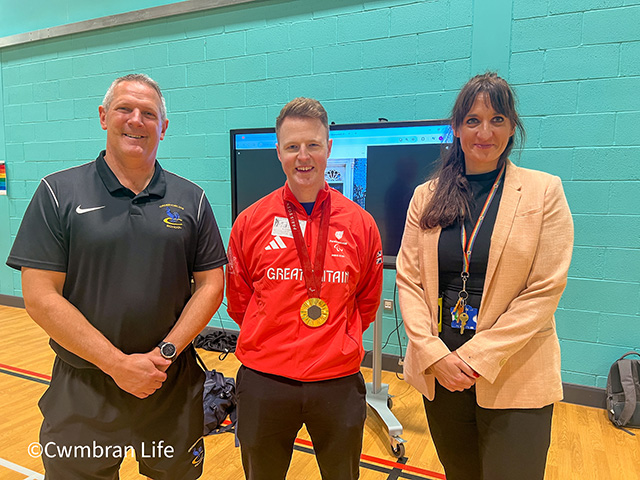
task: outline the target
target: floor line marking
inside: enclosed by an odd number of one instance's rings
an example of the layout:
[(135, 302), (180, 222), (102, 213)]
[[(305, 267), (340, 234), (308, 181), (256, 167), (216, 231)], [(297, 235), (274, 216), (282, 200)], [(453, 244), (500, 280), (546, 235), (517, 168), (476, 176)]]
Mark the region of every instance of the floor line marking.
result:
[(13, 371), (19, 373), (21, 373), (33, 376), (47, 380), (51, 380), (51, 376), (49, 375), (39, 373), (35, 372), (4, 364), (0, 363), (0, 368), (2, 368)]
[(0, 458), (0, 465), (7, 468), (11, 470), (29, 476), (24, 480), (44, 480), (44, 475), (38, 473), (16, 464), (2, 458)]
[(28, 380), (34, 382), (41, 383), (47, 385), (49, 385), (49, 381), (38, 378), (36, 378), (26, 375), (12, 371), (0, 368), (0, 373), (2, 373), (19, 378)]
[[(359, 463), (360, 467), (368, 470), (389, 475), (394, 471), (394, 469), (390, 469), (387, 467), (374, 463), (361, 460)], [(396, 474), (398, 478), (413, 480), (435, 480), (434, 477), (419, 476), (409, 473), (405, 472), (401, 472), (399, 469), (395, 469)], [(294, 445), (294, 450), (305, 453), (313, 455), (316, 453), (312, 449), (298, 445)]]
[[(446, 478), (444, 474), (438, 473), (418, 467), (407, 465), (373, 456), (365, 454), (360, 455), (361, 460), (380, 464), (392, 468), (396, 468), (423, 475), (435, 477), (436, 479), (443, 480)], [(309, 447), (313, 446), (311, 441), (297, 438), (295, 442)]]
[(363, 460), (370, 461), (375, 461), (390, 467), (408, 471), (419, 474), (424, 475), (432, 476), (438, 479), (445, 480), (445, 475), (440, 473), (409, 465), (402, 464), (397, 462), (384, 459), (367, 455), (368, 454), (362, 454), (361, 457)]

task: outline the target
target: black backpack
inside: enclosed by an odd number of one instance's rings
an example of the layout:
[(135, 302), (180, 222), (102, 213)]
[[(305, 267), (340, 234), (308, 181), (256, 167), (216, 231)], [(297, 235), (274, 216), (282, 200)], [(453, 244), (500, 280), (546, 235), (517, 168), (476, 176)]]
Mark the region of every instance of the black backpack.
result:
[[(203, 435), (207, 435), (228, 432), (233, 432), (237, 421), (235, 383), (233, 378), (226, 377), (221, 373), (215, 370), (208, 370), (204, 362), (196, 352), (196, 358), (205, 372), (206, 376), (204, 384), (203, 400), (204, 416), (204, 430)], [(226, 425), (222, 425), (228, 416), (231, 423)]]
[(623, 427), (640, 428), (640, 360), (636, 359), (628, 359), (624, 357), (632, 355), (640, 356), (637, 352), (632, 351), (625, 354), (612, 365), (608, 375), (606, 393), (606, 404), (609, 418), (615, 426), (624, 430), (631, 435), (635, 435)]

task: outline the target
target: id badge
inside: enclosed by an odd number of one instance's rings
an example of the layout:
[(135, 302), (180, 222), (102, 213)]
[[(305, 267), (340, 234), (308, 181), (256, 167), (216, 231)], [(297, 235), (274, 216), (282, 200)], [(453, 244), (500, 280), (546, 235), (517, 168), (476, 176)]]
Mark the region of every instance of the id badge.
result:
[[(477, 321), (478, 309), (474, 308), (469, 305), (465, 305), (465, 311), (468, 315), (468, 319), (464, 328), (470, 330), (476, 330), (477, 326)], [(461, 324), (458, 318), (458, 313), (454, 311), (454, 307), (451, 307), (450, 310), (452, 319), (451, 322), (451, 327), (453, 328), (460, 329)]]

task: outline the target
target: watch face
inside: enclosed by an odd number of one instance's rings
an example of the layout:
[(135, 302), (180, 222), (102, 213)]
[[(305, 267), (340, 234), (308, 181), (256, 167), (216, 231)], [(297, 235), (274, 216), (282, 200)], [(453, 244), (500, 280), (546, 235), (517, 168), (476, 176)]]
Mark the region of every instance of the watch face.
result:
[(164, 343), (161, 347), (160, 349), (162, 356), (168, 359), (169, 359), (173, 358), (176, 352), (176, 347), (171, 343)]

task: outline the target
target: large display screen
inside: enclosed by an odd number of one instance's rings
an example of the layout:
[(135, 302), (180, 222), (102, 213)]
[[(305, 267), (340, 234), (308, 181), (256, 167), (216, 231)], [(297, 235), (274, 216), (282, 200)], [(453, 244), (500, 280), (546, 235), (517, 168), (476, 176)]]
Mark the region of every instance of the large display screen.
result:
[[(333, 140), (332, 150), (325, 173), (325, 178), (330, 185), (371, 213), (379, 228), (383, 242), (384, 263), (386, 267), (395, 267), (395, 260), (400, 244), (409, 203), (415, 187), (424, 182), (432, 174), (443, 147), (447, 148), (451, 141), (451, 129), (447, 120), (428, 120), (423, 121), (389, 122), (330, 125), (330, 136)], [(282, 186), (286, 179), (276, 154), (276, 137), (275, 128), (231, 130), (232, 215), (234, 220), (241, 211), (265, 195)]]

